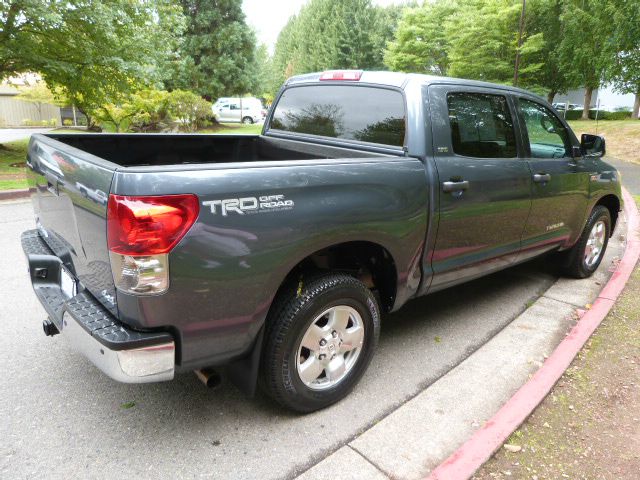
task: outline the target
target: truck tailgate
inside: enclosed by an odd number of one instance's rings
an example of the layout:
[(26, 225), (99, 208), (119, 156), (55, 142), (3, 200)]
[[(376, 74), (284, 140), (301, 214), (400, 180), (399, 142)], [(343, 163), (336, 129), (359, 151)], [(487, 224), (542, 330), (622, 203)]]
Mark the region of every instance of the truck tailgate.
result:
[(65, 267), (112, 313), (116, 316), (115, 289), (110, 267), (107, 244), (106, 227), (107, 200), (116, 165), (92, 155), (42, 135), (33, 135), (29, 145), (27, 160), (27, 168), (37, 226), (40, 234), (50, 248), (62, 261)]

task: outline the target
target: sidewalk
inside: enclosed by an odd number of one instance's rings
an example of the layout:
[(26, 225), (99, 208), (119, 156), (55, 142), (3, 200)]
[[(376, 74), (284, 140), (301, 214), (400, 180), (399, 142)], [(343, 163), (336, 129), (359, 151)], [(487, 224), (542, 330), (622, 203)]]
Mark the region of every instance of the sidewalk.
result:
[(622, 295), (599, 328), (551, 393), (530, 418), (512, 435), (507, 444), (473, 476), (476, 480), (513, 479), (638, 479), (640, 470), (640, 268), (636, 268)]
[(2, 128), (0, 131), (0, 144), (22, 139), (30, 137), (32, 134), (41, 133), (45, 133), (53, 129), (51, 128)]

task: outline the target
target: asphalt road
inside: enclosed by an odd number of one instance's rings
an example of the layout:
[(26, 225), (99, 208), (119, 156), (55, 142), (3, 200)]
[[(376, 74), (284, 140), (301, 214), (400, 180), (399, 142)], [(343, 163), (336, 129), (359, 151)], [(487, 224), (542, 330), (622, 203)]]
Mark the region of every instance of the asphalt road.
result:
[(625, 161), (609, 157), (606, 157), (605, 160), (613, 165), (621, 173), (623, 185), (634, 195), (640, 195), (640, 165), (635, 163)]
[(4, 129), (0, 129), (0, 143), (9, 142), (22, 139), (27, 138), (33, 134), (40, 133), (45, 133), (51, 130), (51, 128), (6, 128)]
[(31, 204), (25, 202), (0, 204), (0, 305), (0, 321), (4, 330), (0, 340), (0, 390), (2, 394), (0, 405), (0, 478), (113, 478), (125, 472), (130, 477), (235, 478), (252, 479), (291, 478), (370, 427), (454, 367), (516, 317), (556, 279), (543, 262), (529, 263), (426, 298), (412, 301), (398, 313), (384, 317), (379, 349), (365, 377), (347, 399), (328, 409), (304, 417), (286, 412), (261, 395), (247, 400), (234, 386), (225, 382), (219, 390), (207, 390), (192, 374), (183, 374), (171, 382), (147, 385), (123, 385), (108, 379), (80, 355), (73, 352), (61, 336), (46, 338), (40, 326), (45, 314), (30, 287), (19, 239), (20, 232), (33, 227)]

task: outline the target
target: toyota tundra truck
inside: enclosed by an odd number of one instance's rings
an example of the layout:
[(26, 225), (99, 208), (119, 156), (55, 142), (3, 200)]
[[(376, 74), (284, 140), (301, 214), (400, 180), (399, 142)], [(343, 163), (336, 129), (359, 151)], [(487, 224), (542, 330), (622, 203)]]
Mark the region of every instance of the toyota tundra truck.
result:
[[(314, 73), (290, 78), (277, 95), (260, 135), (134, 134), (38, 134), (31, 137), (27, 159), (31, 196), (36, 215), (35, 228), (21, 234), (33, 287), (47, 314), (43, 327), (47, 335), (61, 334), (103, 372), (121, 383), (169, 381), (179, 372), (194, 371), (211, 386), (224, 374), (251, 396), (259, 385), (274, 401), (299, 412), (312, 412), (342, 399), (364, 375), (376, 347), (382, 315), (401, 308), (407, 301), (547, 254), (567, 276), (588, 278), (600, 264), (622, 207), (620, 176), (604, 159), (605, 139), (586, 134), (579, 140), (550, 104), (530, 92), (502, 85), (413, 74), (349, 70)], [(82, 188), (105, 192), (107, 201), (83, 194)]]

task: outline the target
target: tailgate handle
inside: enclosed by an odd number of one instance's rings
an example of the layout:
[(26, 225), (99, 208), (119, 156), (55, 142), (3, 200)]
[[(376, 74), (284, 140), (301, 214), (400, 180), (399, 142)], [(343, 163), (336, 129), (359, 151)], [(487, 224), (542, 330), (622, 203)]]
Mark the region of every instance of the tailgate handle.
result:
[(446, 181), (442, 184), (444, 192), (453, 192), (465, 190), (469, 189), (469, 181)]
[(53, 183), (47, 179), (47, 190), (53, 194), (57, 196), (59, 196), (58, 184), (57, 182)]
[(534, 174), (533, 177), (533, 181), (537, 183), (544, 183), (549, 182), (551, 178), (551, 174)]

